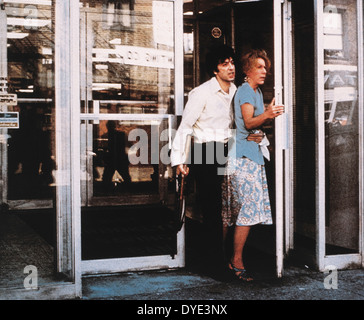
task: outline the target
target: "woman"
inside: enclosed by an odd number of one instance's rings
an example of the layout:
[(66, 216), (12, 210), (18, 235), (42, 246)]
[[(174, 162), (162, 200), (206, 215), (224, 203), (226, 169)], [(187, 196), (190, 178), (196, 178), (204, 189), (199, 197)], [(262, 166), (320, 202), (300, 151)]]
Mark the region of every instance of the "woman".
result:
[(236, 147), (234, 156), (230, 155), (223, 185), (223, 205), (222, 216), (225, 235), (229, 226), (235, 225), (233, 254), (228, 267), (240, 280), (247, 281), (253, 280), (245, 268), (243, 260), (243, 251), (251, 226), (258, 224), (272, 224), (272, 220), (263, 153), (264, 149), (262, 137), (251, 135), (251, 133), (261, 132), (262, 125), (283, 113), (283, 106), (274, 106), (274, 98), (267, 108), (264, 107), (263, 96), (259, 86), (264, 84), (271, 63), (264, 50), (254, 50), (242, 57), (243, 72), (246, 74), (245, 83), (238, 88), (234, 100), (234, 106), (236, 129)]

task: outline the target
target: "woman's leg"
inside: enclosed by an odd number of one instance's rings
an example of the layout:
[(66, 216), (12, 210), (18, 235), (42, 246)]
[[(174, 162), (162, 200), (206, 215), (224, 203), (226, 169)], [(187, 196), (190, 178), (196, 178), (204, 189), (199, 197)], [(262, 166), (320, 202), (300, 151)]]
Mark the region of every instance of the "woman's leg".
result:
[(250, 226), (236, 226), (234, 236), (234, 249), (233, 256), (229, 265), (229, 268), (234, 272), (238, 279), (246, 282), (253, 281), (253, 278), (249, 274), (245, 268), (243, 261), (243, 252), (246, 241), (250, 230)]
[(243, 256), (243, 252), (246, 241), (249, 234), (250, 228), (250, 226), (235, 226), (234, 240), (234, 244), (233, 255), (231, 261), (231, 262), (234, 266), (235, 267), (239, 269), (244, 269)]

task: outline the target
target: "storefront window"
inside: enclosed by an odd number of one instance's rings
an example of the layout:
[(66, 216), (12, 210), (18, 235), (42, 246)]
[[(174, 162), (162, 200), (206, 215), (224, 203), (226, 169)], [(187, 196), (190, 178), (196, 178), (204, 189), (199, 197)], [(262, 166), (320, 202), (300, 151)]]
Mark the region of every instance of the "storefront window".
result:
[[(81, 1), (80, 12), (80, 65), (81, 121), (80, 125), (81, 141), (81, 195), (82, 215), (81, 224), (82, 260), (92, 260), (157, 255), (176, 255), (176, 232), (170, 229), (160, 241), (154, 242), (147, 235), (149, 227), (153, 228), (152, 220), (157, 222), (159, 229), (168, 228), (174, 216), (173, 211), (175, 188), (168, 152), (170, 148), (175, 110), (175, 71), (177, 65), (175, 59), (175, 1), (125, 0), (100, 0), (88, 1)], [(140, 232), (144, 233), (144, 239), (140, 241)], [(131, 205), (138, 209), (130, 211)], [(145, 221), (147, 226), (143, 226), (141, 221)]]
[[(82, 205), (89, 205), (102, 200), (110, 202), (113, 196), (113, 204), (125, 204), (131, 201), (130, 195), (146, 195), (145, 199), (135, 199), (134, 203), (139, 204), (150, 201), (158, 202), (165, 192), (164, 187), (170, 176), (167, 166), (160, 158), (150, 161), (158, 147), (159, 141), (154, 141), (152, 136), (167, 131), (167, 148), (171, 135), (172, 125), (170, 115), (174, 115), (175, 69), (174, 19), (175, 9), (174, 1), (121, 0), (105, 1), (82, 1), (80, 9), (81, 115), (81, 170), (87, 172), (88, 178), (82, 177), (83, 198)], [(145, 162), (133, 163), (129, 161), (133, 156), (133, 151), (145, 134), (148, 138), (144, 146), (149, 157)], [(110, 166), (110, 162), (117, 163), (120, 159), (110, 159), (112, 150), (111, 142), (118, 149), (117, 154), (124, 159), (124, 166)], [(136, 138), (131, 135), (136, 132), (140, 134)]]
[(52, 18), (51, 1), (43, 1), (38, 4), (25, 4), (21, 1), (14, 1), (6, 4), (7, 21), (8, 75), (8, 92), (17, 96), (17, 105), (9, 106), (7, 111), (19, 113), (19, 125), (17, 129), (8, 129), (8, 200), (33, 199), (51, 199), (54, 185), (53, 171), (55, 167), (54, 158), (54, 105), (53, 101), (54, 85), (54, 68), (53, 64), (54, 44), (54, 34), (52, 28)]
[[(93, 205), (130, 204), (138, 204), (150, 202), (157, 203), (168, 193), (168, 189), (173, 192), (171, 181), (172, 171), (169, 165), (169, 152), (171, 137), (168, 119), (163, 120), (136, 120), (132, 121), (110, 120), (101, 120), (93, 124), (81, 125), (81, 135), (82, 139), (81, 150), (82, 157), (81, 162), (81, 178), (84, 191), (82, 192), (83, 204)], [(92, 145), (86, 143), (88, 136), (92, 136)], [(163, 199), (166, 204), (168, 199)]]
[[(174, 103), (174, 26), (173, 22), (174, 12), (174, 3), (167, 1), (159, 1), (110, 0), (106, 1), (82, 1), (81, 16), (81, 61), (83, 88), (81, 90), (82, 100), (119, 100), (116, 110), (102, 106), (99, 113), (173, 113)], [(83, 112), (93, 112), (92, 106), (83, 104)]]
[[(53, 208), (55, 181), (55, 116), (54, 93), (54, 8), (51, 1), (39, 0), (35, 1), (5, 1), (1, 9), (1, 23), (5, 23), (5, 29), (0, 28), (0, 40), (1, 51), (5, 50), (5, 55), (1, 54), (1, 89), (14, 99), (5, 105), (1, 104), (2, 111), (1, 134), (3, 139), (1, 147), (2, 171), (1, 184), (2, 188), (1, 208), (9, 210), (11, 214), (1, 214), (2, 236), (0, 242), (0, 287), (25, 288), (29, 285), (33, 289), (55, 280), (54, 273), (56, 245), (55, 240), (55, 214)], [(24, 280), (30, 272), (39, 277), (34, 279), (33, 285)], [(13, 115), (11, 123), (3, 119)]]
[(347, 1), (332, 0), (324, 1), (323, 16), (324, 81), (325, 111), (325, 135), (326, 183), (326, 255), (358, 252), (359, 246), (359, 137), (358, 100), (358, 44), (357, 0), (351, 0)]

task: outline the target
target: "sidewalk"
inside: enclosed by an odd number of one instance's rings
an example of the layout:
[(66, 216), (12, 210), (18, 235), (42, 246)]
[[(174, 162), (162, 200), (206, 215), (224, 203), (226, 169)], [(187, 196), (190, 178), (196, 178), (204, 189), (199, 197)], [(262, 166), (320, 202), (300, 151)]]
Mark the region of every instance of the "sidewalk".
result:
[(329, 279), (334, 273), (323, 273), (305, 268), (289, 267), (281, 279), (271, 278), (259, 279), (252, 283), (241, 283), (235, 280), (226, 283), (217, 281), (201, 275), (184, 270), (167, 270), (127, 273), (107, 276), (87, 277), (83, 279), (83, 300), (89, 300), (181, 300), (310, 300), (364, 300), (364, 269), (354, 270), (337, 271), (337, 289), (326, 289), (325, 286), (335, 284)]

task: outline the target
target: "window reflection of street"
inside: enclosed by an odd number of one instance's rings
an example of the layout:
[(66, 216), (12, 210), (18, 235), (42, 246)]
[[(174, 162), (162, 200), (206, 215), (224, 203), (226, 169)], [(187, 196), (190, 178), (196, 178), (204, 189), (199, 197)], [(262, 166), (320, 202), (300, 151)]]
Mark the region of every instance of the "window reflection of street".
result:
[[(326, 210), (326, 254), (329, 249), (331, 254), (358, 252), (359, 248), (358, 230), (359, 222), (359, 151), (359, 121), (358, 98), (358, 48), (356, 0), (352, 0), (344, 2), (336, 0), (326, 0), (324, 4), (324, 33), (323, 37), (324, 59), (325, 120)], [(332, 253), (330, 248), (336, 248)]]

